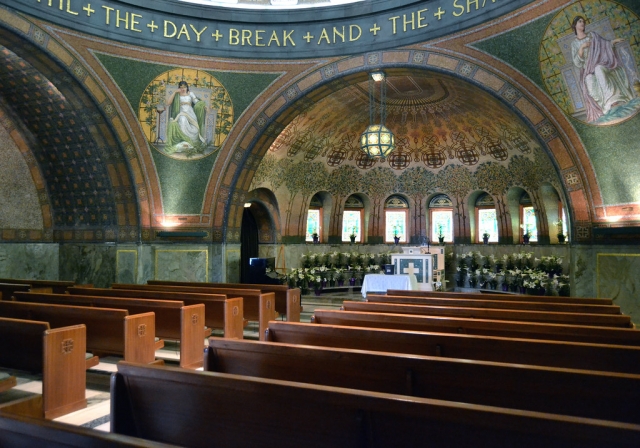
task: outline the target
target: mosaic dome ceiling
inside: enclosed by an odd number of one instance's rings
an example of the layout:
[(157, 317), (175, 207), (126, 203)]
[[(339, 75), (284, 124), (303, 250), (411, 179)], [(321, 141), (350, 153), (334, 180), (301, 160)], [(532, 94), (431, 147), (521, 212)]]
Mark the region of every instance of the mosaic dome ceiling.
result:
[[(377, 166), (388, 166), (399, 171), (414, 166), (421, 166), (437, 171), (450, 164), (467, 165), (470, 169), (486, 161), (490, 161), (507, 164), (510, 157), (517, 155), (532, 157), (533, 151), (539, 144), (519, 116), (490, 94), (467, 82), (444, 74), (429, 72), (390, 72), (387, 78), (386, 125), (396, 134), (397, 148), (386, 160), (374, 161), (361, 154), (357, 139), (369, 123), (368, 81), (355, 83), (328, 95), (292, 120), (269, 148), (269, 153), (277, 158), (289, 157), (296, 160), (323, 161), (329, 168), (351, 163), (361, 169), (368, 169)], [(375, 102), (379, 108), (379, 91), (376, 87)]]

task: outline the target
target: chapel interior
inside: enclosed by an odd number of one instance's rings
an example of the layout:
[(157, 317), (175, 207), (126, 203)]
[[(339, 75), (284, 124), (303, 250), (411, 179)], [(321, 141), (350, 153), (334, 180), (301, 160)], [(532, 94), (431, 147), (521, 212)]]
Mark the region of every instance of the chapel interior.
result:
[[(150, 281), (281, 284), (301, 289), (302, 321), (311, 321), (315, 308), (339, 309), (343, 301), (360, 300), (365, 274), (384, 272), (392, 257), (411, 247), (440, 253), (430, 287), (445, 292), (519, 293), (539, 296), (611, 299), (633, 328), (640, 323), (640, 181), (640, 4), (635, 0), (402, 1), (374, 0), (172, 0), (150, 3), (139, 0), (0, 0), (0, 283), (18, 279), (58, 281), (107, 289), (116, 284), (143, 285)], [(384, 125), (392, 135), (392, 150), (374, 158), (366, 152), (362, 138), (369, 125)], [(116, 370), (117, 356), (106, 373), (92, 375), (94, 404), (108, 405), (108, 375)], [(109, 411), (62, 421), (109, 431)], [(251, 321), (244, 329), (245, 338), (263, 340), (263, 325)], [(515, 286), (517, 274), (536, 265), (541, 276)], [(162, 351), (167, 364), (180, 362), (174, 344), (168, 341)], [(23, 377), (23, 384), (38, 382), (38, 375)]]

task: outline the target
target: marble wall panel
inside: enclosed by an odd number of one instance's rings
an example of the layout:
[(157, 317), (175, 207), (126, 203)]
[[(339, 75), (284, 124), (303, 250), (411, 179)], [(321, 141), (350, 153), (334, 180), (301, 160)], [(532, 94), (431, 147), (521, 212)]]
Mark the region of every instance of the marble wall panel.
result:
[(167, 247), (162, 247), (156, 246), (154, 249), (154, 278), (158, 280), (180, 281), (201, 282), (208, 282), (209, 260), (209, 252), (207, 246), (189, 246), (181, 247), (177, 246)]
[(59, 280), (69, 280), (74, 281), (78, 284), (91, 284), (97, 287), (108, 287), (116, 280), (116, 246), (95, 244), (89, 245), (69, 245), (65, 244), (60, 246), (59, 253), (60, 273)]
[(605, 253), (599, 252), (596, 256), (596, 291), (598, 297), (603, 297), (612, 298), (615, 304), (620, 306), (622, 313), (629, 315), (634, 323), (640, 323), (640, 299), (637, 292), (640, 288), (640, 253)]
[(136, 247), (127, 248), (123, 247), (118, 247), (116, 255), (116, 283), (137, 283), (138, 279), (138, 251)]
[(226, 277), (225, 282), (240, 282), (240, 257), (241, 259), (240, 244), (227, 244), (225, 247), (225, 261), (224, 270)]
[(59, 244), (28, 244), (0, 244), (0, 278), (31, 279), (59, 280)]

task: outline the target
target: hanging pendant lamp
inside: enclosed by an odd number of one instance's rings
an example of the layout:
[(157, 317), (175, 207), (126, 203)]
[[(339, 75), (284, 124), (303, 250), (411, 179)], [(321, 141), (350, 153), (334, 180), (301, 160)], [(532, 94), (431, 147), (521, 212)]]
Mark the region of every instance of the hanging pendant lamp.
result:
[[(370, 124), (360, 136), (360, 148), (369, 158), (378, 159), (385, 159), (395, 148), (395, 135), (385, 126), (386, 112), (386, 75), (382, 72), (372, 72), (369, 78), (369, 112)], [(377, 83), (379, 83), (380, 89), (380, 120), (379, 124), (374, 124), (376, 107), (374, 91), (375, 92)]]

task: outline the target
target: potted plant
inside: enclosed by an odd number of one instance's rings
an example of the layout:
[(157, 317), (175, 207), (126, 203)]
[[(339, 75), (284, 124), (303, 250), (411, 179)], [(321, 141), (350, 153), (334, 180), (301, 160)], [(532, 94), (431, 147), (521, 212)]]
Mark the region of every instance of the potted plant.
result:
[(566, 239), (566, 237), (563, 232), (563, 224), (562, 220), (559, 220), (554, 223), (557, 227), (558, 234), (557, 232), (558, 242), (561, 244), (565, 243)]
[(445, 238), (443, 225), (442, 224), (438, 224), (438, 237), (439, 243), (440, 245), (444, 245), (444, 240)]
[(488, 244), (490, 236), (490, 235), (488, 232), (484, 232), (483, 235), (483, 242), (485, 245)]
[(351, 231), (350, 237), (351, 243), (355, 243), (356, 238), (357, 234), (357, 227), (355, 226), (352, 227), (352, 233)]

